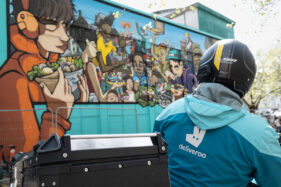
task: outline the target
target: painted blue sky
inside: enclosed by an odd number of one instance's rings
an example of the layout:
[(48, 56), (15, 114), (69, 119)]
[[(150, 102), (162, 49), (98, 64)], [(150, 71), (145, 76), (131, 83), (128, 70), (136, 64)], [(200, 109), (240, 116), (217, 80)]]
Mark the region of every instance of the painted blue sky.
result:
[[(119, 32), (125, 32), (121, 25), (121, 21), (130, 22), (132, 26), (130, 30), (132, 32), (135, 27), (135, 22), (138, 22), (139, 26), (142, 26), (152, 22), (152, 27), (154, 24), (154, 20), (145, 16), (127, 11), (117, 8), (113, 6), (112, 7), (104, 3), (92, 0), (84, 0), (82, 1), (74, 0), (75, 8), (82, 11), (82, 15), (90, 24), (95, 22), (95, 17), (98, 13), (102, 13), (106, 16), (112, 13), (116, 13), (118, 11), (121, 16), (114, 21), (113, 26)], [(165, 24), (165, 35), (159, 35), (156, 39), (156, 44), (163, 43), (168, 38), (170, 44), (176, 48), (180, 48), (180, 40), (185, 38), (185, 33), (187, 32), (190, 34), (192, 41), (199, 44), (204, 53), (205, 49), (204, 44), (205, 40), (205, 36), (200, 34), (195, 33), (169, 24)], [(136, 31), (133, 37), (140, 40), (140, 37)]]
[[(125, 32), (124, 28), (122, 28), (121, 21), (130, 22), (132, 26), (130, 30), (131, 32), (134, 30), (136, 21), (140, 27), (147, 24), (152, 21), (152, 27), (154, 24), (154, 20), (145, 16), (127, 11), (125, 11), (119, 8), (112, 6), (93, 0), (74, 0), (75, 8), (77, 11), (80, 10), (82, 11), (82, 16), (87, 20), (89, 24), (93, 24), (95, 21), (95, 17), (98, 13), (102, 13), (106, 16), (112, 13), (116, 13), (118, 11), (121, 16), (114, 20), (113, 27), (119, 32)], [(162, 43), (168, 38), (170, 45), (176, 48), (180, 49), (180, 40), (186, 38), (184, 33), (188, 32), (190, 34), (192, 41), (199, 44), (203, 52), (205, 51), (204, 43), (205, 41), (205, 36), (200, 34), (177, 27), (166, 23), (165, 26), (165, 34), (157, 36), (156, 41), (157, 44)], [(133, 37), (137, 39), (141, 39), (141, 38), (136, 31)], [(10, 6), (10, 12), (12, 12), (12, 6)], [(150, 34), (152, 33), (147, 32)]]

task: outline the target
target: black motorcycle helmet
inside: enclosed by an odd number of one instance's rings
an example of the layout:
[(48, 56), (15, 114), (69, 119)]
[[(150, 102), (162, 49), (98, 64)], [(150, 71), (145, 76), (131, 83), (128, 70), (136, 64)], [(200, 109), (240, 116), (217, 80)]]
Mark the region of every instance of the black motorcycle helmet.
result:
[(212, 45), (204, 54), (201, 58), (199, 65), (198, 72), (197, 76), (199, 83), (206, 82), (210, 82), (219, 83), (224, 85), (229, 88), (236, 93), (242, 98), (249, 90), (255, 78), (256, 70), (255, 60), (252, 54), (246, 45), (236, 40), (232, 39), (224, 39), (226, 40), (221, 40)]

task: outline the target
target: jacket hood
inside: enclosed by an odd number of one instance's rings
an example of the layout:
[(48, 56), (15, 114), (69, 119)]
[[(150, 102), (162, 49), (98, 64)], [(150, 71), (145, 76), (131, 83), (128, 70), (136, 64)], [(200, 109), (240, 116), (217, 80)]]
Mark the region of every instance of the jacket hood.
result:
[(218, 128), (223, 127), (244, 116), (246, 111), (242, 106), (242, 101), (237, 94), (226, 87), (220, 84), (214, 83), (201, 83), (192, 95), (187, 95), (185, 98), (185, 109), (187, 114), (194, 124), (203, 130), (215, 129)]

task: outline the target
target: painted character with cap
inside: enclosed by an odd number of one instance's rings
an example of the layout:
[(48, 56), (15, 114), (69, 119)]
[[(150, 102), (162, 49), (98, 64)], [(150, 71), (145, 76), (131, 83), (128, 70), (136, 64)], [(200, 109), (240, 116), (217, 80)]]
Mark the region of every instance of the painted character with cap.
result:
[(135, 53), (132, 58), (133, 58), (133, 75), (132, 79), (134, 83), (134, 90), (137, 91), (139, 86), (150, 86), (149, 78), (148, 77), (146, 71), (146, 63), (143, 59), (143, 55), (140, 53)]
[[(57, 85), (52, 93), (44, 83), (40, 84), (34, 81), (30, 81), (27, 76), (27, 72), (31, 71), (33, 67), (40, 64), (56, 62), (60, 54), (64, 53), (68, 46), (68, 42), (69, 38), (66, 29), (66, 25), (71, 22), (75, 10), (72, 0), (12, 0), (13, 9), (13, 13), (16, 20), (15, 24), (10, 25), (10, 41), (15, 49), (13, 53), (1, 68), (0, 73), (0, 79), (1, 91), (0, 96), (1, 110), (13, 109), (28, 110), (28, 111), (0, 113), (0, 144), (4, 144), (4, 154), (7, 159), (8, 145), (15, 145), (17, 152), (22, 151), (24, 152), (32, 150), (34, 144), (43, 139), (47, 139), (52, 132), (52, 120), (56, 118), (51, 114), (58, 111), (57, 122), (58, 120), (57, 134), (61, 136), (65, 133), (65, 131), (70, 129), (71, 124), (68, 119), (71, 113), (71, 109), (61, 109), (57, 111), (58, 107), (73, 107), (74, 98), (67, 80), (64, 77), (62, 70), (58, 68), (59, 79)], [(48, 110), (44, 111), (39, 122), (37, 119), (34, 111), (29, 111), (34, 109), (34, 103), (46, 103)], [(82, 95), (85, 95), (86, 87), (85, 79), (81, 76), (78, 76), (82, 85), (79, 86)]]
[(154, 131), (160, 132), (168, 145), (168, 153), (169, 161), (168, 165), (172, 187), (185, 186), (213, 186), (217, 187), (234, 186), (242, 186), (246, 187), (254, 178), (258, 185), (266, 187), (280, 186), (281, 156), (281, 152), (280, 145), (278, 141), (279, 136), (263, 118), (249, 113), (243, 106), (242, 98), (249, 90), (255, 78), (256, 70), (255, 59), (247, 46), (239, 41), (231, 39), (218, 41), (207, 50), (201, 59), (197, 76), (200, 84), (191, 95), (187, 95), (183, 98), (176, 101), (171, 104), (157, 117), (154, 127)]
[[(167, 59), (169, 63), (170, 67), (170, 70), (167, 70), (165, 73), (168, 79), (170, 79), (170, 84), (172, 85), (176, 85), (176, 84), (184, 86), (185, 89), (187, 89), (188, 94), (191, 94), (196, 86), (198, 85), (198, 82), (196, 77), (193, 73), (192, 69), (188, 66), (187, 65), (185, 69), (184, 66), (182, 57), (181, 52), (181, 51), (176, 49), (171, 49), (168, 54)], [(182, 95), (184, 94), (182, 93), (178, 93)]]

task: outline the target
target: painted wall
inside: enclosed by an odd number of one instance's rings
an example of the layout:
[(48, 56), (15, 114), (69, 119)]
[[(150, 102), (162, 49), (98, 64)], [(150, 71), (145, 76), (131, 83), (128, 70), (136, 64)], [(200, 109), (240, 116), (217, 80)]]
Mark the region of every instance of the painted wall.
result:
[[(33, 109), (37, 111), (0, 112), (0, 144), (4, 145), (4, 152), (8, 151), (10, 145), (15, 145), (17, 151), (29, 151), (38, 140), (47, 138), (52, 131), (52, 118), (57, 120), (59, 135), (67, 134), (97, 134), (120, 133), (152, 132), (154, 120), (163, 109), (173, 101), (191, 93), (198, 84), (196, 74), (200, 58), (205, 50), (216, 40), (214, 36), (184, 27), (162, 19), (105, 1), (82, 0), (84, 1), (60, 0), (54, 1), (30, 0), (30, 5), (24, 0), (7, 0), (9, 7), (8, 11), (1, 11), (3, 22), (5, 15), (9, 16), (7, 27), (1, 27), (1, 37), (5, 37), (2, 41), (8, 40), (6, 46), (1, 51), (0, 88), (0, 110), (9, 110), (13, 109), (28, 110)], [(2, 10), (5, 6), (4, 1), (0, 1)], [(10, 32), (9, 38), (2, 33)], [(10, 52), (6, 57), (2, 52), (6, 54), (8, 48)], [(58, 113), (57, 118), (50, 111)], [(48, 106), (48, 110), (41, 110)]]
[(2, 44), (0, 46), (0, 66), (2, 65), (7, 58), (7, 27), (6, 29), (7, 24), (7, 20), (6, 1), (0, 1), (0, 21), (1, 25), (0, 32), (0, 40)]

